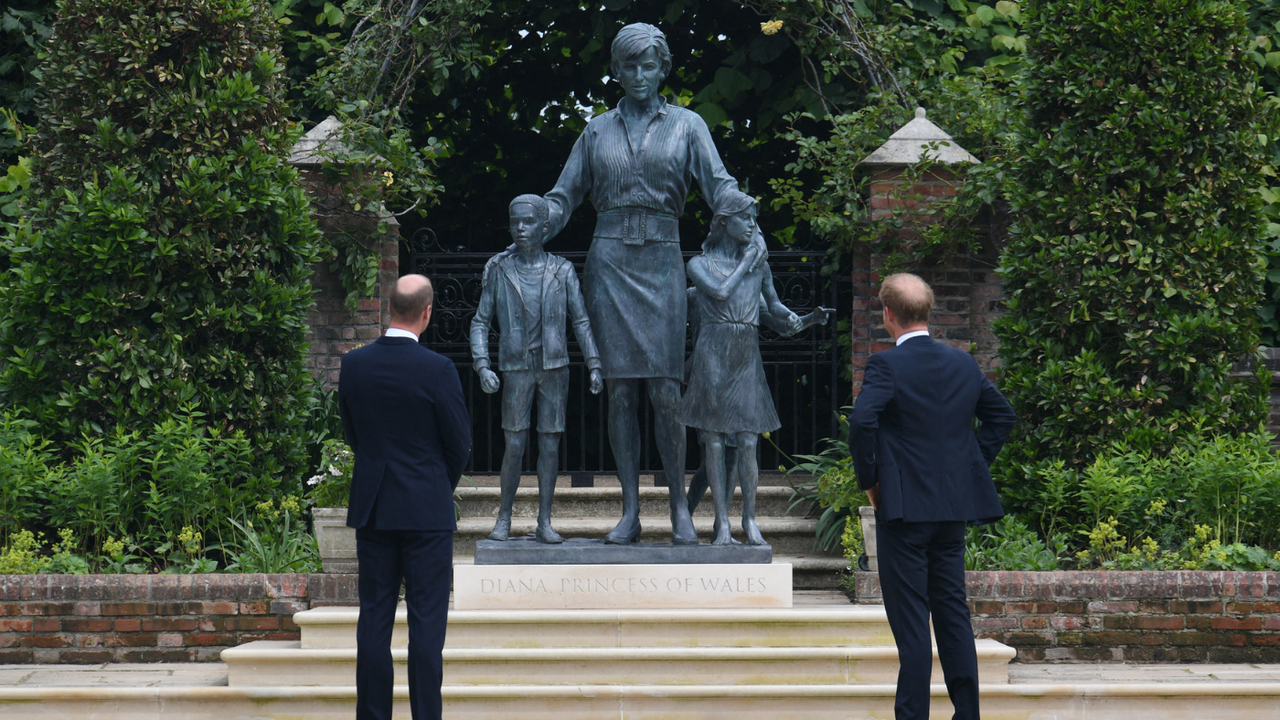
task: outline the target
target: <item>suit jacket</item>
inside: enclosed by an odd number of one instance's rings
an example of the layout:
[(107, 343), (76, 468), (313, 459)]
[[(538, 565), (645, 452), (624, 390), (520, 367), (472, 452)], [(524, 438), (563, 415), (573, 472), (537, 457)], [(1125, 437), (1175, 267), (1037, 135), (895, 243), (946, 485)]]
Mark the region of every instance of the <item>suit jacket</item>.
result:
[(471, 453), (470, 420), (455, 363), (407, 338), (382, 336), (375, 342), (347, 353), (342, 360), (339, 382), (339, 406), (347, 443), (354, 452), (355, 464), (346, 525), (356, 528), (368, 527), (371, 516), (378, 530), (456, 530), (453, 494)]
[[(989, 469), (1016, 421), (1010, 404), (980, 370), (971, 355), (921, 335), (868, 358), (862, 387), (850, 420), (850, 446), (860, 487), (865, 490), (879, 483), (881, 496), (879, 515), (883, 521), (900, 520), (911, 522), (950, 521), (993, 522), (1004, 515)], [(976, 434), (972, 425), (975, 416), (982, 424)]]
[(527, 357), (529, 343), (524, 325), (524, 298), (515, 267), (516, 254), (509, 254), (498, 258), (485, 272), (480, 303), (470, 328), (470, 339), (474, 366), (477, 371), (490, 366), (488, 336), (495, 312), (501, 329), (499, 344), (499, 369), (503, 371), (554, 369), (567, 366), (569, 362), (566, 331), (566, 316), (571, 315), (574, 332), (589, 369), (601, 369), (601, 363), (575, 270), (570, 262), (560, 257), (548, 254), (541, 285), (542, 368), (529, 368)]

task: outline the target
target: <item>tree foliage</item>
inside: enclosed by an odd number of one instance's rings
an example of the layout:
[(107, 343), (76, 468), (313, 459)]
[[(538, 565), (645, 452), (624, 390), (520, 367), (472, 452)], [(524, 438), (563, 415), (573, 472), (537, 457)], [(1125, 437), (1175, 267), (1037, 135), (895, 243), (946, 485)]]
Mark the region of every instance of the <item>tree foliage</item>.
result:
[(258, 452), (263, 469), (299, 469), (304, 416), (312, 385), (303, 367), (305, 314), (312, 300), (308, 276), (317, 233), (294, 170), (281, 161), (293, 142), (286, 119), (278, 30), (267, 7), (251, 0), (126, 0), (110, 3), (62, 0), (39, 87), (39, 125), (30, 140), (33, 159), (27, 210), (11, 242), (11, 266), (0, 284), (0, 302), (9, 312), (0, 322), (0, 397), (39, 423), (40, 434), (58, 442), (107, 431), (118, 424), (135, 429), (185, 409), (203, 413), (207, 425), (224, 435), (242, 431)]
[(1233, 377), (1232, 364), (1249, 358), (1256, 350), (1261, 276), (1259, 198), (1255, 190), (1274, 126), (1254, 65), (1247, 60), (1248, 39), (1242, 6), (1231, 0), (1159, 1), (1045, 0), (1031, 7), (1032, 29), (1022, 90), (1027, 119), (1010, 191), (1017, 217), (1000, 269), (1008, 298), (1008, 313), (997, 323), (1004, 387), (1021, 420), (1003, 460), (1011, 511), (1031, 510), (1045, 464), (1058, 460), (1071, 469), (1086, 466), (1099, 451), (1118, 441), (1141, 452), (1165, 451), (1181, 437), (1201, 433), (1241, 433), (1255, 430), (1266, 415), (1265, 376)]

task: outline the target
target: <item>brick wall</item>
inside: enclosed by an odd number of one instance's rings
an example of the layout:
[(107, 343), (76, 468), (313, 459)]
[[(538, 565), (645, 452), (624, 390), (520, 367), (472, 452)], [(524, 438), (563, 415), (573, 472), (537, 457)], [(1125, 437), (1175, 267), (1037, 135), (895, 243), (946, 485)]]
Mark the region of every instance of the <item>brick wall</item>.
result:
[[(930, 326), (935, 338), (952, 346), (973, 353), (983, 371), (991, 375), (998, 366), (998, 342), (990, 326), (1002, 310), (1000, 279), (994, 274), (1004, 229), (982, 217), (979, 229), (986, 239), (983, 250), (976, 254), (952, 254), (931, 265), (909, 269), (930, 284), (936, 296)], [(906, 223), (898, 235), (905, 240), (913, 239), (919, 226), (936, 222), (943, 203), (954, 197), (959, 178), (947, 168), (935, 168), (909, 187), (905, 183), (900, 168), (884, 168), (873, 171), (871, 182), (872, 219), (889, 219), (897, 211)], [(883, 258), (868, 251), (854, 254), (852, 261), (853, 300), (851, 319), (854, 394), (856, 398), (868, 355), (892, 346), (892, 339), (881, 323), (878, 284), (884, 273)]]
[(377, 237), (378, 216), (347, 212), (345, 200), (324, 184), (322, 176), (318, 170), (300, 166), (300, 179), (312, 200), (313, 215), (323, 233), (330, 234), (347, 232), (370, 237), (369, 243), (376, 244), (379, 255), (379, 282), (372, 298), (361, 299), (355, 313), (348, 312), (344, 304), (346, 292), (337, 274), (330, 270), (326, 260), (313, 265), (312, 283), (315, 301), (308, 314), (310, 352), (306, 364), (313, 376), (331, 387), (336, 387), (342, 355), (377, 338), (389, 324), (388, 298), (399, 273), (399, 247), (398, 222), (392, 217), (381, 218), (390, 224), (390, 237)]
[[(1169, 572), (1124, 572), (1076, 571), (1068, 572), (967, 572), (967, 583), (975, 636), (995, 639), (1016, 649), (1020, 661), (1051, 662), (1082, 661), (1280, 663), (1280, 573), (1193, 571)], [(874, 599), (880, 595), (875, 573), (856, 573), (857, 598)]]
[(68, 663), (217, 661), (221, 650), (254, 640), (296, 640), (300, 636), (292, 614), (315, 606), (357, 603), (356, 575), (295, 575), (212, 574), (206, 575), (0, 575), (0, 663)]

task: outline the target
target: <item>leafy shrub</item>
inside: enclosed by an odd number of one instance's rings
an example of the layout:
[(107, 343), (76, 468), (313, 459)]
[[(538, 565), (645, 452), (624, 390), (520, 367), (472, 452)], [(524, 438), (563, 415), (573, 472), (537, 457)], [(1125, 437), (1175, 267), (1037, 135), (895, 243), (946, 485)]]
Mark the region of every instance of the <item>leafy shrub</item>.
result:
[(65, 529), (59, 532), (59, 541), (54, 544), (51, 555), (47, 556), (39, 552), (44, 534), (37, 535), (28, 530), (22, 530), (15, 533), (0, 551), (0, 574), (88, 574), (90, 565), (86, 559), (74, 553), (76, 543), (73, 532)]
[(1033, 511), (1044, 474), (1057, 461), (1074, 470), (1088, 466), (1096, 454), (1118, 441), (1139, 452), (1166, 452), (1178, 439), (1208, 431), (1229, 434), (1255, 431), (1266, 415), (1266, 373), (1232, 378), (1232, 364), (1255, 353), (1259, 328), (1255, 311), (1261, 286), (1259, 173), (1265, 162), (1265, 135), (1274, 135), (1274, 123), (1257, 82), (1257, 67), (1246, 55), (1248, 41), (1242, 4), (1232, 1), (1045, 0), (1030, 7), (1032, 29), (1023, 84), (1027, 120), (1011, 192), (1017, 219), (1000, 265), (1009, 308), (998, 324), (1004, 388), (1021, 420), (1002, 458), (1006, 507), (1015, 512)]
[[(795, 463), (785, 471), (794, 493), (790, 509), (803, 505), (822, 508), (815, 534), (815, 546), (826, 553), (837, 547), (848, 533), (861, 534), (857, 509), (866, 503), (866, 495), (858, 487), (848, 445), (849, 428), (848, 423), (849, 408), (844, 408), (838, 418), (839, 436), (824, 441), (825, 447), (817, 455), (797, 455)], [(798, 482), (791, 480), (792, 475), (808, 476)]]
[(1062, 535), (1054, 536), (1048, 545), (1025, 523), (1015, 516), (1010, 515), (991, 525), (969, 528), (966, 545), (965, 564), (967, 570), (1051, 571), (1062, 569), (1059, 562), (1067, 558), (1067, 539)]
[(229, 557), (228, 571), (252, 573), (279, 573), (320, 572), (321, 566), (318, 547), (314, 535), (307, 531), (305, 524), (296, 524), (296, 517), (301, 513), (301, 505), (295, 497), (285, 497), (277, 508), (270, 500), (256, 506), (255, 510), (258, 520), (257, 528), (251, 519), (242, 518), (243, 522), (229, 519), (238, 532), (225, 547)]
[(302, 428), (312, 385), (303, 365), (305, 314), (312, 300), (308, 276), (318, 234), (294, 171), (281, 160), (293, 143), (285, 112), (276, 25), (267, 4), (249, 0), (127, 0), (109, 3), (63, 0), (41, 77), (38, 132), (28, 138), (33, 170), (25, 213), (13, 239), (11, 268), (0, 280), (0, 301), (9, 313), (0, 323), (0, 400), (26, 410), (47, 438), (64, 447), (82, 434), (150, 426), (156, 419), (192, 406), (221, 438), (243, 433), (263, 471), (298, 472), (304, 464)]
[(354, 456), (343, 440), (331, 439), (324, 442), (321, 460), (316, 474), (307, 480), (307, 484), (310, 488), (308, 498), (315, 507), (334, 508), (347, 507), (354, 468)]

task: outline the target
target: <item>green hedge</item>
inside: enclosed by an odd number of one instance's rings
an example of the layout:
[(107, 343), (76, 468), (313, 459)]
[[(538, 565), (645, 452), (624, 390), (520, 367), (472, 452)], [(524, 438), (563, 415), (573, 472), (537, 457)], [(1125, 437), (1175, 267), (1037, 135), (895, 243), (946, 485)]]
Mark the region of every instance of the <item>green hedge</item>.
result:
[(1254, 312), (1262, 287), (1258, 182), (1274, 120), (1266, 108), (1255, 65), (1246, 57), (1246, 19), (1241, 3), (1216, 0), (1046, 0), (1030, 6), (1031, 36), (1022, 88), (1026, 122), (1011, 191), (1017, 219), (1000, 266), (1009, 308), (995, 328), (1001, 343), (1002, 385), (1021, 420), (1001, 461), (1003, 491), (1011, 512), (1034, 510), (1046, 468), (1057, 459), (1073, 470), (1087, 466), (1096, 454), (1117, 442), (1139, 452), (1167, 453), (1182, 437), (1256, 431), (1267, 413), (1266, 372), (1233, 378), (1232, 365), (1256, 353), (1259, 323)]
[(37, 422), (38, 433), (62, 449), (120, 426), (145, 429), (173, 414), (199, 413), (212, 436), (231, 437), (241, 432), (254, 453), (257, 472), (298, 478), (303, 470), (303, 424), (313, 385), (303, 366), (305, 315), (312, 298), (308, 275), (318, 234), (293, 170), (281, 160), (293, 144), (283, 96), (278, 30), (267, 3), (243, 0), (147, 1), (62, 0), (41, 77), (40, 125), (28, 148), (33, 158), (28, 211), (10, 244), (12, 266), (0, 279), (0, 303), (8, 312), (0, 322), (0, 400)]

